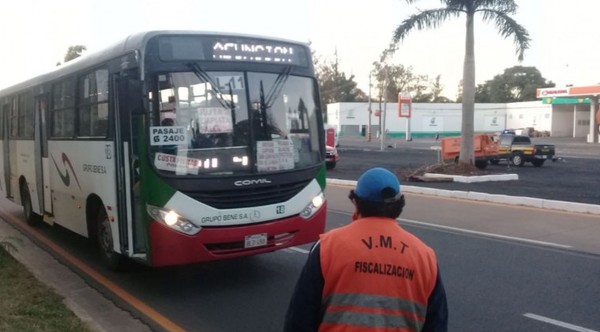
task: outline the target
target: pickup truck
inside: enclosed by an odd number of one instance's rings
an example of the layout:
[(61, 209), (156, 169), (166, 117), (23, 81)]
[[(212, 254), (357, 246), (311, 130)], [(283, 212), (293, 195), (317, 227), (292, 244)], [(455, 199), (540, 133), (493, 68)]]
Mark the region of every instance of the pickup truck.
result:
[[(498, 159), (498, 148), (491, 135), (485, 134), (475, 134), (473, 138), (475, 166), (480, 169), (485, 169), (489, 161)], [(461, 139), (460, 135), (455, 137), (446, 137), (441, 139), (441, 158), (444, 162), (451, 161), (458, 162), (461, 145)]]
[(492, 164), (497, 164), (501, 160), (509, 160), (513, 165), (521, 167), (526, 162), (531, 162), (534, 167), (541, 167), (546, 160), (555, 160), (555, 146), (551, 144), (533, 144), (529, 136), (504, 134), (498, 136), (498, 159), (492, 159), (490, 160)]

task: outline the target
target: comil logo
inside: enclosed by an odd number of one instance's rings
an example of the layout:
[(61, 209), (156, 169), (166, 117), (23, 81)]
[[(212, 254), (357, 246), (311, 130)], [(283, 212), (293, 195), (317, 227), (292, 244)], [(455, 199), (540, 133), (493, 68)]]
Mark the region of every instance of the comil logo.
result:
[(248, 179), (235, 181), (234, 184), (236, 186), (247, 186), (261, 184), (269, 184), (272, 182), (271, 181), (265, 178), (260, 178), (262, 179)]

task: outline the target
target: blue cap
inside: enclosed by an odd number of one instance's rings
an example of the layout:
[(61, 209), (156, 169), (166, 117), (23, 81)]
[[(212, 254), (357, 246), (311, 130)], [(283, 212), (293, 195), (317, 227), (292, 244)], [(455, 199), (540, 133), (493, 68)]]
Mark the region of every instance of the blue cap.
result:
[(396, 199), (400, 192), (400, 183), (396, 175), (386, 169), (377, 167), (369, 170), (362, 174), (358, 179), (356, 188), (354, 193), (359, 199), (372, 202), (383, 202)]

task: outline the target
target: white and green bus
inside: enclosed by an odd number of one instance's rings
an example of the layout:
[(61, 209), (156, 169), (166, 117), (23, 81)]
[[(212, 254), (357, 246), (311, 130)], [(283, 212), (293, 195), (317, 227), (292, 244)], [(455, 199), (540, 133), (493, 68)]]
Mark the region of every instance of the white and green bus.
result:
[(22, 205), (28, 224), (43, 222), (59, 225), (92, 240), (99, 246), (102, 257), (109, 267), (117, 269), (125, 256), (151, 266), (186, 264), (263, 253), (315, 241), (324, 230), (326, 213), (325, 188), (325, 149), (322, 113), (310, 50), (305, 44), (284, 40), (245, 35), (183, 31), (153, 31), (133, 35), (103, 51), (83, 56), (42, 75), (0, 91), (0, 188), (8, 198)]

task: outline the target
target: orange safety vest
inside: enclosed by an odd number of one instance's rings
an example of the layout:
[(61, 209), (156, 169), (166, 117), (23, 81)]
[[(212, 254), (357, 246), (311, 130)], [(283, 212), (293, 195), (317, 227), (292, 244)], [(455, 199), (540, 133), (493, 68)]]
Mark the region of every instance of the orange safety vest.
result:
[(427, 301), (435, 286), (437, 277), (437, 261), (434, 251), (417, 238), (400, 227), (395, 220), (388, 218), (370, 217), (356, 220), (350, 224), (321, 235), (320, 242), (320, 255), (324, 284), (322, 302), (324, 313), (319, 331), (420, 331), (424, 324), (427, 311)]

